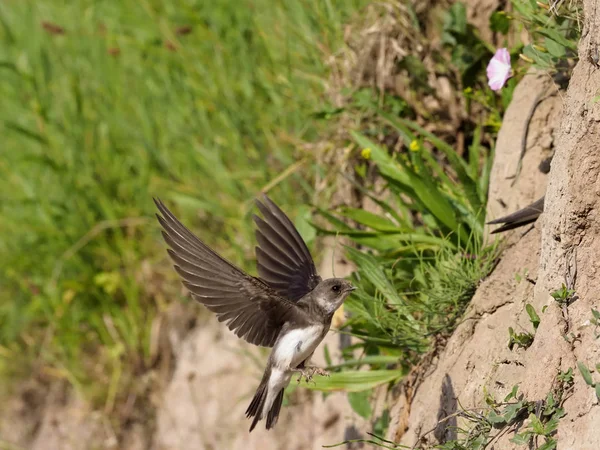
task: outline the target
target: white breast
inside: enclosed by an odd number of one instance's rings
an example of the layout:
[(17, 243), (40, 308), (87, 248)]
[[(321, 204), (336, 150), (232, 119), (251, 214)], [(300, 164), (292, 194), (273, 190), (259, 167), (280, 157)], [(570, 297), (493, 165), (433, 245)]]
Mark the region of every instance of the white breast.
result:
[(305, 328), (300, 328), (292, 330), (280, 337), (273, 350), (274, 354), (274, 364), (285, 370), (295, 368), (310, 355), (316, 348), (322, 339), (323, 325), (313, 325)]

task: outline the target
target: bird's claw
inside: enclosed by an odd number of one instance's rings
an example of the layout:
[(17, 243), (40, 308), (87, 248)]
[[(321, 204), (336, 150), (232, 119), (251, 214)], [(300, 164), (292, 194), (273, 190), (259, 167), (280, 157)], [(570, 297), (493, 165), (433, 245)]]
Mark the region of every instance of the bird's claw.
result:
[(304, 377), (307, 383), (312, 382), (316, 384), (313, 380), (315, 374), (328, 377), (330, 376), (329, 372), (323, 369), (316, 367), (307, 367), (303, 369), (299, 369), (300, 375), (297, 381), (299, 385), (303, 377)]
[(316, 367), (315, 366), (314, 371), (313, 375), (315, 373), (321, 376), (323, 376), (330, 377), (330, 373), (328, 371), (321, 368)]
[(307, 383), (313, 381), (314, 384), (313, 378), (314, 372), (313, 370), (312, 372), (310, 368), (308, 368), (300, 370), (300, 375), (297, 381), (299, 385), (302, 380), (303, 376), (304, 377)]

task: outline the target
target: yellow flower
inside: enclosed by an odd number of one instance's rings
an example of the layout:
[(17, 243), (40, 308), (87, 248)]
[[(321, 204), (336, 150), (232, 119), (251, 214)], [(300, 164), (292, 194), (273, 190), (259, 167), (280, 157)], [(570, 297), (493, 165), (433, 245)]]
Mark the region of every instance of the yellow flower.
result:
[(361, 155), (362, 157), (367, 160), (370, 159), (371, 155), (371, 149), (369, 148), (364, 148), (363, 150), (362, 148)]
[(409, 150), (413, 152), (415, 152), (419, 151), (421, 147), (420, 146), (419, 142), (417, 140), (413, 140), (410, 144), (409, 146)]

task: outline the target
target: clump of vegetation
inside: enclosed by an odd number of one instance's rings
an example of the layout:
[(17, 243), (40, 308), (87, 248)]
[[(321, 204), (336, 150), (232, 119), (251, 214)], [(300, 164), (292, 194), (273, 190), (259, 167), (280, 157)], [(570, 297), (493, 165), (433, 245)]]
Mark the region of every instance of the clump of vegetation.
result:
[[(465, 6), (459, 3), (452, 5), (443, 17), (441, 46), (435, 48), (427, 47), (428, 55), (435, 55), (435, 65), (424, 55), (420, 60), (411, 52), (404, 56), (392, 52), (378, 56), (378, 63), (395, 61), (396, 66), (388, 65), (387, 79), (375, 78), (375, 85), (388, 87), (375, 93), (361, 85), (346, 92), (346, 102), (340, 107), (328, 109), (325, 118), (352, 126), (345, 143), (353, 150), (355, 174), (352, 182), (357, 194), (372, 206), (368, 209), (343, 206), (333, 210), (318, 210), (320, 233), (347, 237), (357, 248), (347, 248), (347, 254), (357, 267), (352, 279), (361, 289), (346, 302), (350, 318), (341, 331), (359, 338), (361, 343), (349, 347), (346, 357), (352, 361), (358, 348), (366, 357), (397, 356), (401, 372), (405, 373), (433, 348), (439, 337), (452, 331), (479, 283), (493, 268), (499, 251), (497, 245), (485, 243), (483, 231), (489, 174), (493, 157), (493, 144), (505, 109), (510, 102), (515, 85), (531, 66), (551, 74), (568, 78), (579, 33), (573, 25), (578, 13), (576, 4), (567, 6), (557, 14), (532, 1), (513, 1), (514, 15), (499, 11), (490, 17), (490, 28), (508, 42), (525, 26), (530, 33), (533, 43), (525, 45), (519, 42), (509, 49), (515, 68), (513, 76), (498, 95), (488, 89), (485, 68), (495, 49), (482, 39), (467, 19)], [(402, 36), (409, 34), (416, 40), (428, 33), (423, 13), (403, 3), (402, 7), (413, 20), (408, 23), (396, 20), (401, 31), (387, 32), (401, 42)], [(510, 328), (510, 346), (528, 347), (533, 342), (534, 333), (516, 333)], [(451, 99), (441, 99), (435, 87), (442, 77), (451, 84)], [(529, 304), (527, 310), (535, 331), (540, 322), (537, 314)], [(443, 121), (448, 110), (454, 111), (453, 119)], [(520, 55), (521, 67), (515, 66)], [(458, 116), (464, 120), (452, 122)]]
[[(463, 409), (443, 419), (437, 425), (442, 425), (451, 419), (458, 420), (458, 424), (452, 431), (456, 438), (437, 445), (418, 444), (410, 448), (424, 450), (428, 449), (453, 450), (482, 450), (494, 444), (498, 445), (500, 439), (510, 437), (511, 443), (541, 450), (551, 450), (557, 448), (557, 441), (555, 437), (560, 420), (565, 416), (563, 405), (573, 389), (573, 372), (571, 368), (568, 371), (557, 375), (557, 384), (546, 396), (543, 400), (536, 401), (528, 400), (519, 390), (519, 385), (514, 385), (511, 391), (502, 401), (498, 401), (488, 392), (485, 396), (486, 406), (467, 410)], [(368, 443), (384, 449), (405, 449), (409, 447), (385, 439), (371, 432), (372, 439), (361, 439), (345, 441), (327, 447), (334, 447), (355, 442)], [(432, 430), (420, 437), (424, 442)]]
[[(511, 351), (514, 347), (526, 349), (533, 343), (534, 339), (534, 334), (526, 331), (520, 333), (516, 333), (512, 327), (508, 327), (509, 337), (509, 341), (508, 346)], [(531, 304), (526, 304), (526, 310), (528, 314), (535, 333), (540, 323), (540, 319), (539, 316)]]
[(572, 289), (570, 289), (563, 283), (561, 287), (550, 294), (560, 306), (567, 306), (575, 295), (575, 291)]

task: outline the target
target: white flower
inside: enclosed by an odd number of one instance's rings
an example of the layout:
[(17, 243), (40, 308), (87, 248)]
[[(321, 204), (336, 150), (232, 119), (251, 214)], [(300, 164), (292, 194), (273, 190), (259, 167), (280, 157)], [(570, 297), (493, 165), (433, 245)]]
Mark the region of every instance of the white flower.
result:
[(512, 76), (512, 71), (510, 63), (510, 54), (506, 48), (499, 48), (488, 64), (487, 69), (488, 84), (492, 90), (497, 91), (501, 89), (509, 78)]

